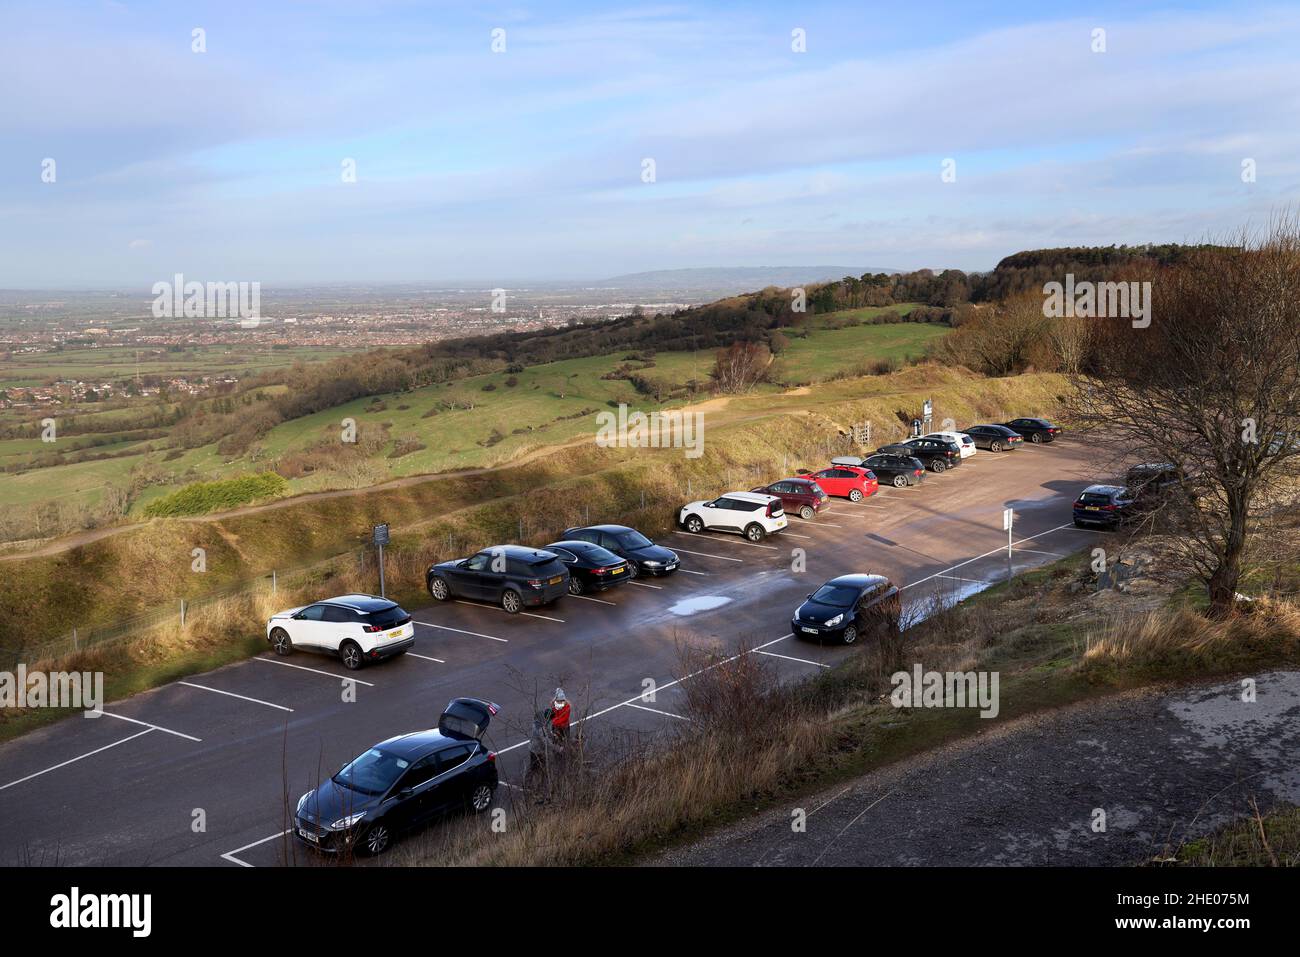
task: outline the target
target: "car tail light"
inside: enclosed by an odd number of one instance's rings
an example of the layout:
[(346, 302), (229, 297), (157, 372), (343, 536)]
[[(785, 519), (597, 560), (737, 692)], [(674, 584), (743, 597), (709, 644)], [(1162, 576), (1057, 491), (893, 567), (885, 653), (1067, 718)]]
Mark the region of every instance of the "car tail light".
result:
[(766, 513), (767, 517), (774, 517), (776, 507), (778, 507), (776, 502), (770, 502), (767, 506)]
[(492, 751), (489, 751), (486, 756), (486, 761), (495, 763), (496, 758), (496, 752)]
[(610, 569), (603, 567), (593, 569), (593, 573), (596, 575), (604, 575), (608, 573)]
[(1116, 511), (1117, 506), (1113, 504), (1107, 504), (1109, 505), (1101, 506), (1102, 510), (1111, 511)]
[(913, 474), (918, 476), (922, 475), (923, 470), (921, 469), (915, 469)]
[(363, 631), (367, 633), (376, 633), (380, 632), (384, 629), (378, 625), (370, 624), (365, 624), (363, 627)]
[(542, 588), (544, 584), (543, 580), (539, 579), (531, 579), (527, 581), (528, 585), (533, 588), (538, 589)]

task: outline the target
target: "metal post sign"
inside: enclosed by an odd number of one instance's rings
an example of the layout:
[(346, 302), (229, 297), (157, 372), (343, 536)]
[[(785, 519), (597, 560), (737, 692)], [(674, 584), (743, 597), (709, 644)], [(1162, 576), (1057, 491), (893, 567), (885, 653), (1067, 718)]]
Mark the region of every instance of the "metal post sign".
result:
[(388, 524), (373, 526), (373, 544), (380, 546), (388, 544), (390, 540)]
[(378, 549), (379, 585), (380, 596), (385, 597), (384, 557), (383, 550), (385, 545), (389, 543), (389, 525), (385, 524), (374, 526), (372, 534), (373, 542)]
[(932, 424), (932, 400), (927, 398), (923, 405), (923, 419), (924, 427), (927, 432), (931, 430)]

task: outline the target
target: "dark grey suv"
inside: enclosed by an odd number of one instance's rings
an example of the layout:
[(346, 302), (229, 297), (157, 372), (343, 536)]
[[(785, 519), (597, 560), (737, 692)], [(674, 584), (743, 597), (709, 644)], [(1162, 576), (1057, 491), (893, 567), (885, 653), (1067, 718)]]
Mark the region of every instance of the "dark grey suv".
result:
[(463, 598), (500, 604), (504, 610), (513, 614), (525, 608), (549, 604), (567, 593), (569, 586), (569, 570), (553, 552), (515, 545), (492, 546), (468, 558), (431, 565), (426, 574), (426, 585), (431, 596), (440, 601)]

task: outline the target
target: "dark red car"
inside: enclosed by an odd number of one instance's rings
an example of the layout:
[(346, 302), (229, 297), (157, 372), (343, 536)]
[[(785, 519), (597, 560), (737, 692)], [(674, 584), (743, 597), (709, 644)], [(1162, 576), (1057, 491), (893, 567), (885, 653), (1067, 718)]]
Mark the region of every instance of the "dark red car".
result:
[(874, 472), (867, 467), (838, 464), (832, 466), (807, 476), (832, 496), (845, 497), (855, 503), (878, 492), (878, 481)]
[(787, 478), (763, 487), (752, 489), (755, 493), (772, 495), (779, 497), (786, 512), (799, 515), (803, 520), (811, 520), (824, 508), (829, 504), (827, 492), (815, 481), (809, 478)]

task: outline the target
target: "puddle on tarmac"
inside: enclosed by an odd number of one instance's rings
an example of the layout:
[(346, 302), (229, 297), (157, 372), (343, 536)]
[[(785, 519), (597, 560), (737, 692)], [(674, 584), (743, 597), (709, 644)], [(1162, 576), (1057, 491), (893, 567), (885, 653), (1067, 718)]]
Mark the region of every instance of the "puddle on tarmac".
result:
[(731, 602), (731, 598), (719, 596), (698, 596), (680, 601), (669, 607), (668, 612), (680, 616), (686, 616), (715, 609)]

